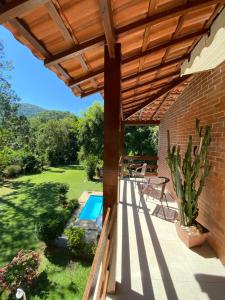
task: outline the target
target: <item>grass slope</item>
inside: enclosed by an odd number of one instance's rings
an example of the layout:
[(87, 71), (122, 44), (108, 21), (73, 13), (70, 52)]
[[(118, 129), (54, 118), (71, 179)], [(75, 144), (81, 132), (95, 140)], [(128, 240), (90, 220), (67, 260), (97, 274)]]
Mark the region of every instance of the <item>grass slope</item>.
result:
[[(87, 181), (85, 171), (76, 169), (76, 167), (70, 166), (71, 167), (51, 168), (40, 174), (28, 176), (24, 176), (16, 180), (9, 181), (5, 186), (0, 189), (0, 266), (10, 261), (13, 256), (21, 249), (31, 249), (43, 252), (44, 245), (37, 240), (35, 232), (35, 222), (40, 213), (54, 208), (56, 199), (56, 183), (61, 182), (70, 184), (69, 198), (78, 198), (84, 190), (93, 190), (98, 191), (102, 190), (102, 185), (98, 183)], [(42, 254), (42, 260), (41, 269), (44, 271), (39, 279), (39, 283), (36, 290), (31, 294), (28, 299), (33, 299), (37, 300), (42, 299), (81, 299), (90, 267), (79, 262), (70, 262), (68, 254), (56, 251), (47, 255)]]

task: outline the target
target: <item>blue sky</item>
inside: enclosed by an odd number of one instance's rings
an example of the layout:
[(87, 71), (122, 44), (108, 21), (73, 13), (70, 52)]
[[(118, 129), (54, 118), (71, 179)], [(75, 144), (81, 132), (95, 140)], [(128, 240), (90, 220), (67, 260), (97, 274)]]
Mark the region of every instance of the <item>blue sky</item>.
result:
[(0, 25), (0, 39), (4, 45), (5, 59), (11, 61), (14, 67), (10, 74), (11, 76), (10, 81), (14, 90), (21, 99), (21, 102), (34, 104), (47, 109), (52, 109), (72, 112), (77, 115), (79, 115), (86, 110), (93, 102), (97, 101), (103, 103), (101, 95), (97, 94), (84, 98), (76, 97), (68, 87), (50, 70), (44, 67), (43, 62), (39, 60), (32, 54), (30, 50), (17, 41), (10, 32)]

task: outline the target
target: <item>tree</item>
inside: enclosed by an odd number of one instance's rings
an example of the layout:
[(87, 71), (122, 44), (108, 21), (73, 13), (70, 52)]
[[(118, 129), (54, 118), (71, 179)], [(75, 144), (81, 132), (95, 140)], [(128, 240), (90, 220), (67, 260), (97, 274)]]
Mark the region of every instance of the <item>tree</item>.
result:
[(128, 155), (137, 155), (144, 156), (146, 155), (153, 156), (157, 155), (158, 139), (158, 127), (156, 126), (129, 126), (125, 127), (125, 154)]
[(75, 116), (70, 117), (60, 120), (50, 120), (46, 123), (42, 124), (37, 132), (37, 144), (38, 154), (41, 156), (45, 156), (46, 161), (51, 165), (54, 166), (62, 164), (70, 164), (75, 162), (77, 158), (78, 145), (77, 140), (77, 120)]
[(88, 155), (93, 155), (100, 159), (102, 159), (103, 155), (103, 106), (96, 102), (85, 112), (83, 117), (79, 119), (78, 127), (80, 148), (81, 155), (80, 156), (81, 160), (85, 159)]

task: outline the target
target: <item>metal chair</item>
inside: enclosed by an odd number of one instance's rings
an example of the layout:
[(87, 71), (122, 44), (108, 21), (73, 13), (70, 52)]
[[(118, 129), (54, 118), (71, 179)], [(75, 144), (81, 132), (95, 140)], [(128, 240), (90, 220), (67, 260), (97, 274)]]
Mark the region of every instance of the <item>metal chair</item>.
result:
[[(163, 202), (163, 198), (165, 198), (167, 208), (169, 208), (167, 198), (165, 192), (166, 185), (169, 181), (169, 179), (165, 177), (160, 177), (162, 176), (158, 177), (150, 177), (146, 179), (146, 183), (143, 184), (139, 192), (140, 192), (140, 197), (139, 206), (140, 208), (141, 199), (145, 194), (147, 197), (152, 196), (155, 200), (155, 198), (159, 200), (160, 201), (163, 212), (164, 217), (166, 220), (166, 215), (164, 209)], [(154, 195), (158, 194), (158, 196), (157, 197)]]
[(145, 178), (146, 171), (147, 167), (147, 163), (145, 163), (141, 166), (143, 167), (139, 167), (135, 169), (137, 170), (132, 171), (131, 175), (135, 178), (135, 182), (137, 183), (137, 178)]

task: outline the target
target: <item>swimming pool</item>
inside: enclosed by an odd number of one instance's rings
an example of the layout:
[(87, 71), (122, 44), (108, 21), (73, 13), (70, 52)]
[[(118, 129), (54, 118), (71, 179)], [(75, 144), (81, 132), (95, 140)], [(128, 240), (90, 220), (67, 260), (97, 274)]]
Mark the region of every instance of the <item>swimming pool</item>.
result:
[(103, 206), (103, 196), (99, 195), (90, 195), (86, 203), (81, 211), (79, 216), (79, 220), (92, 220), (96, 221), (98, 218), (102, 216)]

